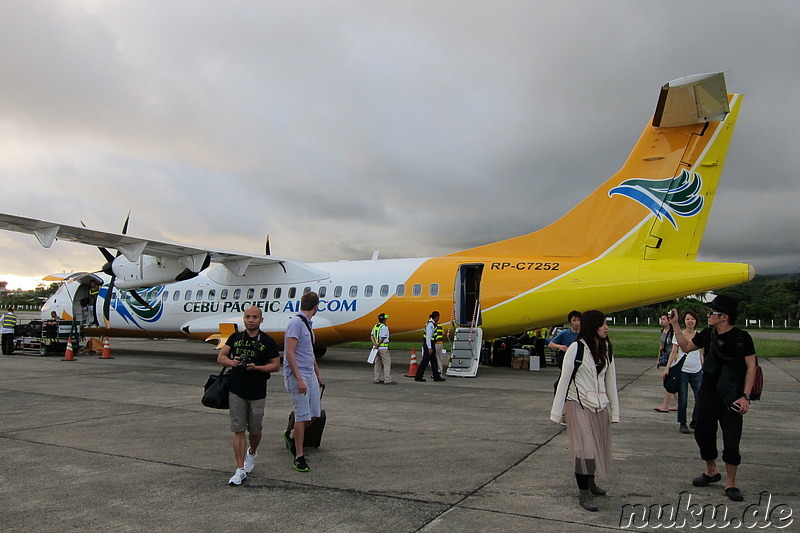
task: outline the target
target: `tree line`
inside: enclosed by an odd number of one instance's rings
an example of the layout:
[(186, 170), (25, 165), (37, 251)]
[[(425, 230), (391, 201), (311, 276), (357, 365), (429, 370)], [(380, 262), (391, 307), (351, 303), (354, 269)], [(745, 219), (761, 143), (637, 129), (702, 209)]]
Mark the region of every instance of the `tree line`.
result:
[[(739, 300), (739, 317), (751, 320), (770, 320), (795, 322), (800, 320), (800, 274), (785, 275), (757, 275), (749, 282), (735, 286), (717, 290), (714, 294), (730, 296)], [(674, 307), (681, 311), (692, 310), (704, 317), (707, 310), (705, 294), (700, 294), (677, 300), (671, 300), (614, 313), (616, 319), (627, 319), (629, 323), (634, 323), (637, 319), (641, 322), (646, 322), (648, 318), (656, 323), (660, 314)]]

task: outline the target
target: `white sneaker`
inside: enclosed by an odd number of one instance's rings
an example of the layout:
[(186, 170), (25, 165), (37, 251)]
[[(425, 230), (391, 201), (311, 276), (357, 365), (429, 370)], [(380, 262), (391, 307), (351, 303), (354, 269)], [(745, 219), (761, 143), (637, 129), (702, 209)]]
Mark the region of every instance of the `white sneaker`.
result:
[(235, 474), (229, 480), (228, 484), (233, 486), (237, 486), (241, 485), (241, 483), (245, 481), (247, 476), (245, 470), (240, 468), (236, 470)]
[(246, 457), (244, 463), (244, 471), (249, 474), (254, 468), (255, 464), (255, 460), (257, 457), (257, 453), (251, 454), (248, 446), (246, 453)]

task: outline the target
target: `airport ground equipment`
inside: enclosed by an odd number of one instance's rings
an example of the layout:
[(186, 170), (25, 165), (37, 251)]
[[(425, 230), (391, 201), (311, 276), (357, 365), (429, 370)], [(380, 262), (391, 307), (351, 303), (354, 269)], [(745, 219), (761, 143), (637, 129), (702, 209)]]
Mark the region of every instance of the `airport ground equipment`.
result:
[(82, 328), (79, 321), (68, 321), (60, 320), (56, 322), (49, 321), (33, 320), (28, 323), (18, 326), (14, 341), (15, 351), (29, 355), (39, 355), (43, 356), (56, 354), (64, 355), (68, 341), (72, 337), (74, 351), (78, 351), (82, 336)]
[(475, 377), (478, 369), (481, 351), (483, 332), (481, 328), (456, 328), (453, 343), (449, 367), (446, 374), (449, 376), (468, 377)]

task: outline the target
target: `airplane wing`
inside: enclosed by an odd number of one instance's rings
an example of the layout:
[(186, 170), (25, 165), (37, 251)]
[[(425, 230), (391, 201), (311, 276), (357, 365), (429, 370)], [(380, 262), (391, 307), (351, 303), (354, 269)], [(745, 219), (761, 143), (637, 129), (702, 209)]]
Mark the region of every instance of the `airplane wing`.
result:
[[(142, 255), (176, 259), (198, 266), (204, 263), (208, 258), (211, 262), (223, 264), (236, 275), (242, 275), (248, 267), (275, 264), (290, 264), (317, 276), (321, 273), (302, 262), (274, 256), (259, 255), (208, 248), (194, 247), (186, 245), (151, 239), (145, 239), (126, 234), (106, 232), (97, 230), (4, 213), (0, 213), (0, 229), (22, 233), (35, 235), (43, 247), (49, 248), (56, 239), (118, 250), (131, 262), (137, 262)], [(191, 270), (198, 271), (199, 267)]]

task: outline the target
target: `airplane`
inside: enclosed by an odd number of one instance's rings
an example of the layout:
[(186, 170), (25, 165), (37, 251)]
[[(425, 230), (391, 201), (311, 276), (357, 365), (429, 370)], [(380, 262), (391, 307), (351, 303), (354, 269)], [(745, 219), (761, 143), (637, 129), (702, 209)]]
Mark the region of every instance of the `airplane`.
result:
[(444, 323), (482, 329), (483, 338), (495, 338), (562, 322), (570, 310), (596, 308), (608, 313), (748, 282), (756, 275), (753, 266), (741, 263), (697, 262), (696, 258), (741, 104), (741, 94), (728, 94), (723, 72), (682, 77), (662, 85), (654, 114), (621, 169), (559, 220), (532, 233), (436, 257), (307, 263), (269, 254), (259, 255), (184, 245), (127, 235), (127, 221), (122, 233), (111, 233), (19, 216), (0, 213), (0, 229), (35, 235), (45, 248), (58, 239), (100, 247), (108, 261), (103, 272), (73, 274), (42, 307), (43, 318), (54, 311), (65, 321), (80, 316), (80, 300), (86, 297), (91, 279), (101, 285), (96, 308), (104, 310), (101, 325), (84, 330), (89, 336), (176, 337), (224, 342), (248, 305), (256, 305), (264, 311), (263, 328), (281, 345), (288, 320), (299, 311), (299, 297), (308, 290), (317, 291), (321, 300), (314, 324), (318, 352), (322, 355), (328, 346), (356, 340), (366, 341), (380, 311), (389, 315), (393, 341), (419, 341), (429, 313), (438, 309)]

